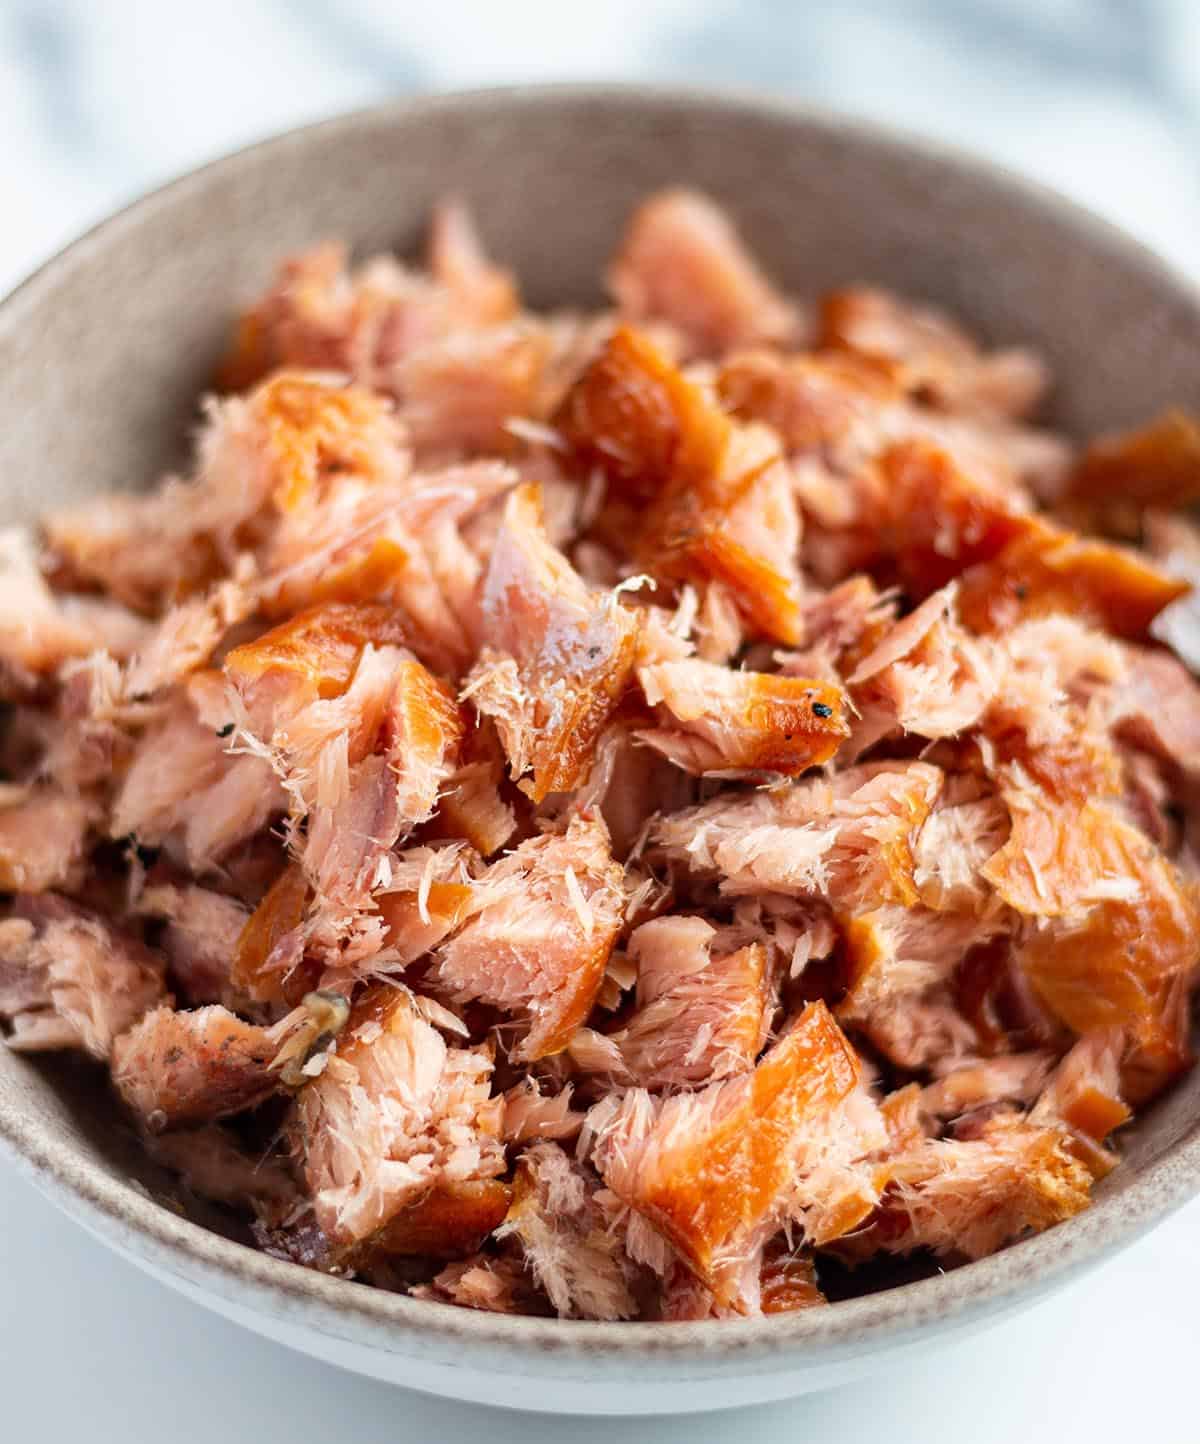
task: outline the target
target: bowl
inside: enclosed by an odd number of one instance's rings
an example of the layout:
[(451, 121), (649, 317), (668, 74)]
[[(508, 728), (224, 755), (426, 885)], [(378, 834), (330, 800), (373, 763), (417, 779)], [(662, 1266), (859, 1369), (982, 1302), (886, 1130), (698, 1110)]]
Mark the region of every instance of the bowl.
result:
[[(287, 134), (214, 163), (141, 200), (67, 248), (0, 305), (0, 521), (30, 520), (45, 507), (152, 480), (179, 458), (236, 305), (257, 291), (280, 254), (333, 234), (363, 252), (414, 247), (434, 198), (453, 189), (472, 202), (493, 253), (516, 268), (534, 305), (591, 301), (626, 214), (645, 193), (670, 182), (700, 186), (726, 205), (773, 276), (800, 292), (866, 279), (948, 306), (993, 342), (1028, 341), (1043, 350), (1059, 379), (1055, 422), (1080, 435), (1133, 423), (1171, 402), (1200, 407), (1200, 296), (1139, 245), (1051, 193), (964, 155), (789, 104), (658, 89), (552, 87), (452, 95), (401, 102)], [(1025, 1307), (1134, 1240), (1200, 1188), (1200, 1071), (1147, 1111), (1125, 1134), (1124, 1160), (1083, 1215), (973, 1265), (789, 1317), (681, 1324), (589, 1323), (497, 1316), (426, 1303), (304, 1270), (247, 1248), (219, 1216), (188, 1215), (168, 1179), (146, 1162), (95, 1073), (69, 1059), (29, 1060), (0, 1048), (0, 1146), (49, 1198), (104, 1242), (184, 1294), (271, 1338), (351, 1369), (445, 1396), (531, 1409), (622, 1414), (695, 1410), (777, 1399), (839, 1382)]]

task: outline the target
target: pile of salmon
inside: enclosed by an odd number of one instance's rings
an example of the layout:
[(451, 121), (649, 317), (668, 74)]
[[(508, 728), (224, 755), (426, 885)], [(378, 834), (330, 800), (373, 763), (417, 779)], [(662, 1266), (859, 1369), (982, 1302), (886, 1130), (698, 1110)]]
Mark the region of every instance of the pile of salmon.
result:
[(300, 1265), (473, 1309), (591, 1319), (685, 1320), (782, 1313), (825, 1304), (822, 1281), (898, 1255), (960, 1264), (1077, 1214), (1118, 1159), (1113, 1134), (1190, 1067), (1190, 997), (1200, 963), (1200, 690), (1187, 663), (1200, 644), (1188, 577), (1200, 577), (1200, 427), (1178, 411), (1083, 447), (1033, 424), (1050, 378), (1030, 351), (984, 348), (943, 314), (867, 286), (796, 299), (771, 284), (711, 200), (672, 190), (637, 209), (608, 273), (609, 311), (530, 313), (456, 201), (436, 209), (421, 270), (382, 256), (353, 267), (334, 244), (289, 259), (239, 324), (187, 472), (144, 494), (105, 495), (1, 536), (0, 1012), (14, 1050), (74, 1050), (99, 1062), (151, 1155), (190, 1193), (237, 1212), (260, 1247)]

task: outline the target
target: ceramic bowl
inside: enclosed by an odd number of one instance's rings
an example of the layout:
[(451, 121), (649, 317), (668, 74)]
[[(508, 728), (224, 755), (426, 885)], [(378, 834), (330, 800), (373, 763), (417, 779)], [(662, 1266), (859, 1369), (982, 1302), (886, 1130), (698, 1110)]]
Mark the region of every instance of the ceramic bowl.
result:
[[(151, 195), (87, 234), (30, 279), (0, 308), (0, 521), (31, 520), (40, 509), (102, 490), (146, 484), (179, 457), (236, 305), (256, 293), (281, 253), (332, 235), (347, 238), (358, 253), (414, 247), (433, 200), (451, 189), (470, 198), (494, 254), (516, 267), (534, 304), (598, 301), (597, 283), (629, 209), (648, 191), (671, 182), (701, 186), (727, 206), (771, 274), (802, 293), (866, 278), (947, 305), (993, 342), (1030, 341), (1047, 355), (1059, 380), (1055, 420), (1079, 434), (1135, 422), (1171, 401), (1200, 407), (1200, 301), (1187, 285), (1132, 241), (1046, 191), (960, 154), (789, 105), (651, 89), (555, 88), (454, 95), (403, 102), (285, 135), (215, 163)], [(768, 1400), (828, 1385), (1025, 1306), (1135, 1239), (1200, 1187), (1200, 1071), (1140, 1118), (1124, 1137), (1124, 1160), (1085, 1215), (976, 1264), (791, 1317), (668, 1325), (584, 1323), (496, 1316), (426, 1303), (315, 1274), (255, 1252), (179, 1208), (168, 1180), (151, 1171), (109, 1103), (101, 1077), (69, 1059), (33, 1060), (0, 1050), (0, 1141), (46, 1195), (102, 1240), (185, 1294), (266, 1335), (351, 1369), (451, 1397), (535, 1409), (609, 1413), (690, 1410)]]

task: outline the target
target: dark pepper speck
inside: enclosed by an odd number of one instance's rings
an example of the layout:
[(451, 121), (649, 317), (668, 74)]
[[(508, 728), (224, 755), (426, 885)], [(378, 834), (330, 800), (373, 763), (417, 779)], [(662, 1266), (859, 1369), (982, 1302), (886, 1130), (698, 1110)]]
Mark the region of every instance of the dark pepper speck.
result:
[(832, 709), (829, 705), (818, 702), (813, 704), (812, 710), (815, 715), (821, 718), (827, 718), (832, 716)]

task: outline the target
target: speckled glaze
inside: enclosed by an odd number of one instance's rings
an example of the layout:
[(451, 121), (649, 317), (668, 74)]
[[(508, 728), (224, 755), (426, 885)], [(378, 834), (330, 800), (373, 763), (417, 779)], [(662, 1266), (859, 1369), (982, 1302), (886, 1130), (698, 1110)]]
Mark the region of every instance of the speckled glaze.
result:
[[(493, 252), (516, 267), (534, 304), (597, 301), (597, 282), (628, 210), (646, 191), (667, 183), (699, 184), (727, 205), (769, 271), (800, 292), (865, 278), (949, 305), (993, 341), (1028, 340), (1046, 352), (1060, 380), (1056, 420), (1081, 434), (1131, 422), (1172, 401), (1200, 407), (1200, 297), (1134, 242), (1047, 192), (963, 156), (789, 105), (682, 92), (602, 88), (543, 88), (449, 96), (400, 103), (273, 139), (186, 177), (104, 223), (42, 269), (0, 307), (0, 521), (29, 520), (44, 507), (105, 489), (145, 485), (179, 457), (236, 303), (254, 293), (281, 252), (335, 234), (359, 251), (414, 247), (433, 198), (456, 189), (473, 203)], [(576, 1323), (494, 1316), (423, 1303), (315, 1274), (267, 1257), (183, 1214), (167, 1179), (150, 1168), (112, 1107), (101, 1075), (69, 1060), (32, 1061), (0, 1050), (0, 1145), (55, 1203), (108, 1244), (187, 1295), (264, 1334), (348, 1368), (448, 1396), (525, 1408), (618, 1414), (716, 1408), (783, 1397), (841, 1381), (1020, 1308), (1126, 1245), (1200, 1188), (1200, 1073), (1148, 1111), (1124, 1137), (1125, 1164), (1101, 1184), (1095, 1208), (1054, 1230), (952, 1273), (788, 1318), (668, 1325)]]

